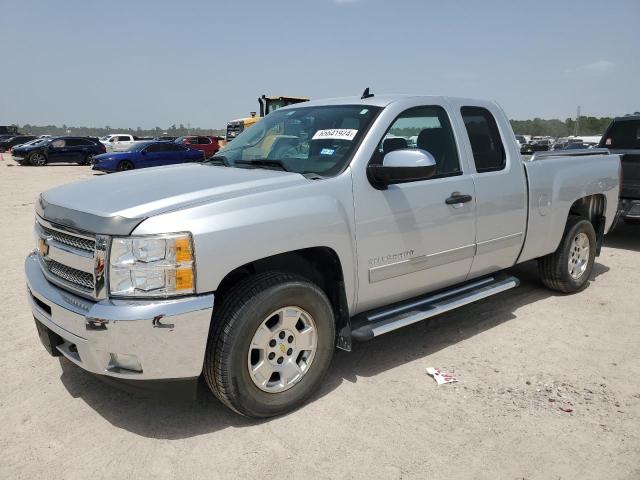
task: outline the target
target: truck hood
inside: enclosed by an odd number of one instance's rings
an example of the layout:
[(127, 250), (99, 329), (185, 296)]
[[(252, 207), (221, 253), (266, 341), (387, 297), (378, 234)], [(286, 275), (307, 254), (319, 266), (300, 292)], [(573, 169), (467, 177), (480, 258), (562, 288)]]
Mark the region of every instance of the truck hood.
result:
[(300, 174), (262, 169), (245, 169), (213, 166), (195, 163), (146, 169), (107, 175), (54, 188), (41, 194), (36, 205), (36, 213), (49, 221), (75, 229), (98, 234), (127, 235), (144, 219), (160, 214), (193, 206), (201, 203), (222, 201), (242, 196), (303, 184), (309, 181)]

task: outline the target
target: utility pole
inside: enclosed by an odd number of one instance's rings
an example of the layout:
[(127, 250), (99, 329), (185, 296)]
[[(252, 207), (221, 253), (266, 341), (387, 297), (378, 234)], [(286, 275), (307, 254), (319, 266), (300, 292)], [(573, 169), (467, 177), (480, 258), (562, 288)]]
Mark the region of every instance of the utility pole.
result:
[(575, 127), (574, 136), (578, 136), (579, 132), (579, 127), (581, 112), (581, 108), (579, 105), (577, 108), (576, 120), (575, 123)]

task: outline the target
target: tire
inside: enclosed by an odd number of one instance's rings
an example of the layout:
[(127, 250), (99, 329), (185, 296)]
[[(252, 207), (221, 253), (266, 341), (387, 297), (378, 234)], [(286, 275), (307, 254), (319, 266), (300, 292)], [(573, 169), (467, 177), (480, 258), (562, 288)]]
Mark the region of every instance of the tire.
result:
[(89, 153), (80, 161), (77, 163), (82, 166), (89, 165), (93, 163), (94, 155), (90, 153)]
[(47, 160), (46, 156), (42, 153), (38, 152), (33, 152), (28, 158), (28, 162), (32, 165), (37, 167), (39, 166), (43, 166), (47, 164)]
[(570, 216), (567, 222), (563, 236), (559, 246), (555, 252), (539, 259), (539, 272), (542, 282), (547, 288), (564, 293), (574, 293), (583, 290), (587, 286), (594, 265), (596, 248), (596, 234), (593, 226), (588, 220), (578, 216)]
[[(256, 418), (267, 418), (291, 411), (302, 405), (319, 386), (329, 367), (333, 355), (335, 342), (335, 320), (331, 305), (326, 295), (318, 286), (299, 276), (277, 272), (267, 272), (244, 279), (229, 290), (219, 309), (214, 314), (203, 369), (206, 382), (214, 394), (227, 406), (241, 415)], [(306, 365), (290, 383), (285, 384), (285, 379), (292, 368), (297, 369), (296, 365)], [(283, 322), (285, 318), (296, 319), (294, 315), (280, 314), (284, 310), (289, 314), (300, 315), (296, 326), (287, 328)], [(315, 335), (315, 350), (303, 351), (302, 342), (310, 346), (310, 333)], [(262, 364), (275, 372), (267, 379), (258, 373)], [(282, 369), (282, 377), (276, 371)], [(276, 351), (278, 356), (270, 357)]]
[(133, 170), (135, 167), (131, 161), (127, 160), (122, 160), (117, 166), (117, 171), (124, 171)]

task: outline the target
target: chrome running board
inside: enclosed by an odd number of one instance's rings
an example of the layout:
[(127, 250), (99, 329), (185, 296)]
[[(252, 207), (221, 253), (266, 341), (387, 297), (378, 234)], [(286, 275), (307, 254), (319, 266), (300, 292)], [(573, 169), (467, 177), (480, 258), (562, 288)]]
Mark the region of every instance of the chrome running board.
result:
[(366, 341), (389, 332), (482, 299), (519, 286), (519, 280), (513, 276), (505, 275), (497, 275), (474, 280), (461, 285), (424, 296), (415, 298), (386, 307), (359, 314), (352, 319), (352, 338), (359, 341)]

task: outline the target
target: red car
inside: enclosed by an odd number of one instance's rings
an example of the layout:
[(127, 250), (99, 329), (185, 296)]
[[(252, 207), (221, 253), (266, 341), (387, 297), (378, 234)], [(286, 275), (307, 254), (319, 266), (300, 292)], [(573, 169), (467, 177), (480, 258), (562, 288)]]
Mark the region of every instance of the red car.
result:
[(220, 148), (216, 137), (198, 136), (194, 135), (192, 136), (184, 136), (178, 137), (174, 142), (185, 146), (192, 149), (203, 151), (205, 159), (215, 155)]

